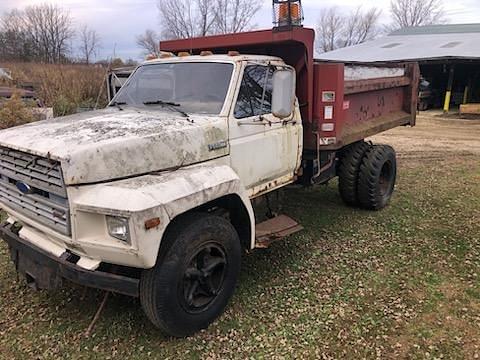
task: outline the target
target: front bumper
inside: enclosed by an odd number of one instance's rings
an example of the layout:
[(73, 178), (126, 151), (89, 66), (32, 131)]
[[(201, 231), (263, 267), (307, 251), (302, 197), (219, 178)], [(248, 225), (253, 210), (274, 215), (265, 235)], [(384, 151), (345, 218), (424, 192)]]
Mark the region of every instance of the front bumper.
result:
[(15, 265), (17, 272), (25, 276), (29, 284), (38, 289), (52, 290), (61, 286), (63, 280), (68, 280), (74, 283), (85, 286), (135, 297), (139, 297), (139, 280), (131, 277), (100, 271), (90, 271), (77, 266), (74, 262), (69, 261), (71, 257), (69, 253), (65, 253), (60, 257), (56, 257), (33, 245), (20, 238), (12, 229), (12, 225), (7, 223), (0, 226), (0, 238), (6, 241), (9, 246), (11, 257)]

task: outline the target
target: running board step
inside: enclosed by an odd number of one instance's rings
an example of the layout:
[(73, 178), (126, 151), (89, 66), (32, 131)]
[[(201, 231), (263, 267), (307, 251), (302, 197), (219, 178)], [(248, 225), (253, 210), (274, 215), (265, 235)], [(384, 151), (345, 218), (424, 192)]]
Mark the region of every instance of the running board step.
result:
[(276, 217), (261, 223), (257, 224), (256, 229), (256, 248), (268, 248), (271, 244), (271, 243), (282, 239), (288, 236), (303, 230), (303, 227), (291, 218), (285, 215), (280, 215)]

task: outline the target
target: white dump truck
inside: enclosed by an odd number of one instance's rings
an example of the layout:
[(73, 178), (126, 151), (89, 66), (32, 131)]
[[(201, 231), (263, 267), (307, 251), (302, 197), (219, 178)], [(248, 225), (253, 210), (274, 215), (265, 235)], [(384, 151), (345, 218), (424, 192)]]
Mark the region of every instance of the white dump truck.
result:
[(363, 142), (366, 137), (391, 128), (415, 123), (418, 69), (415, 64), (377, 67), (316, 62), (313, 57), (314, 30), (292, 25), (286, 28), (162, 43), (162, 56), (139, 66), (105, 109), (34, 123), (0, 132), (0, 205), (9, 217), (0, 229), (0, 236), (8, 243), (17, 271), (26, 277), (28, 283), (37, 289), (54, 289), (67, 280), (86, 286), (139, 298), (148, 319), (170, 336), (186, 336), (206, 327), (222, 313), (233, 293), (239, 273), (242, 251), (266, 247), (270, 242), (300, 230), (301, 226), (287, 216), (270, 211), (264, 219), (256, 208), (287, 185), (297, 183), (311, 186), (339, 176), (340, 194), (347, 204), (377, 210), (386, 206), (394, 189), (396, 164), (393, 148)]

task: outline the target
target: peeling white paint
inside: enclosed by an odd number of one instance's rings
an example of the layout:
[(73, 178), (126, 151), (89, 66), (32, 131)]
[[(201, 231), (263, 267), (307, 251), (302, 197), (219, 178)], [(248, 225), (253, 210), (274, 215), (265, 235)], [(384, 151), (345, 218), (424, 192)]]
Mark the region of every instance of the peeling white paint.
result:
[[(156, 175), (147, 175), (100, 185), (85, 186), (69, 189), (69, 196), (73, 206), (72, 211), (73, 237), (89, 256), (99, 256), (98, 245), (110, 246), (110, 251), (102, 255), (103, 260), (118, 264), (148, 268), (152, 267), (155, 263), (163, 233), (171, 220), (191, 209), (227, 195), (236, 195), (242, 200), (249, 214), (252, 228), (255, 222), (253, 210), (250, 201), (243, 185), (235, 172), (220, 160), (210, 162)], [(136, 257), (124, 258), (125, 245), (104, 237), (104, 229), (100, 225), (96, 234), (88, 237), (83, 236), (78, 217), (79, 212), (99, 214), (109, 214), (131, 218), (132, 242), (131, 247), (134, 251)], [(145, 230), (145, 221), (156, 217), (161, 218), (161, 224), (157, 229)], [(251, 247), (254, 247), (254, 231), (251, 240)], [(95, 223), (90, 220), (90, 224)]]
[(61, 161), (65, 184), (71, 185), (113, 180), (197, 163), (227, 155), (229, 151), (228, 147), (210, 150), (209, 144), (228, 140), (227, 120), (220, 117), (191, 116), (189, 120), (172, 112), (157, 110), (142, 110), (127, 108), (122, 111), (115, 108), (98, 111), (83, 113), (47, 121), (38, 122), (0, 132), (0, 145), (32, 153)]
[[(230, 57), (212, 56), (209, 61), (231, 61), (237, 64), (221, 116), (191, 115), (188, 119), (172, 111), (156, 107), (145, 109), (124, 106), (122, 111), (117, 107), (34, 123), (0, 132), (0, 145), (60, 161), (67, 189), (71, 213), (72, 237), (63, 236), (19, 213), (6, 209), (9, 214), (24, 224), (26, 240), (39, 242), (43, 248), (68, 249), (82, 257), (82, 263), (87, 267), (103, 262), (141, 268), (152, 268), (156, 262), (163, 234), (171, 221), (185, 212), (227, 195), (235, 195), (241, 200), (249, 214), (251, 231), (250, 248), (255, 247), (255, 218), (250, 199), (295, 181), (295, 174), (301, 163), (303, 133), (298, 103), (290, 121), (281, 121), (270, 114), (263, 116), (269, 121), (268, 125), (243, 125), (232, 115), (244, 68), (247, 63), (283, 64), (278, 58), (247, 56)], [(121, 216), (129, 219), (131, 241), (127, 243), (111, 237), (106, 228), (106, 215)], [(160, 226), (146, 231), (145, 220), (160, 218)], [(175, 58), (168, 61), (198, 61), (195, 56), (185, 59)]]

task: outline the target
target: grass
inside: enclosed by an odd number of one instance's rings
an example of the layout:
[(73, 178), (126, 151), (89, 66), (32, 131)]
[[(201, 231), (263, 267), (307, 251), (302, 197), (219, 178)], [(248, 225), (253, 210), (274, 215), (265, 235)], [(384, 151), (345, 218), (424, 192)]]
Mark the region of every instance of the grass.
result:
[(82, 289), (70, 285), (57, 293), (33, 292), (16, 278), (13, 266), (9, 262), (5, 245), (0, 245), (0, 358), (127, 358), (190, 359), (257, 358), (413, 358), (472, 359), (480, 355), (480, 232), (478, 221), (480, 214), (480, 163), (475, 156), (458, 157), (450, 155), (439, 161), (419, 160), (401, 161), (397, 189), (391, 205), (381, 212), (366, 212), (345, 207), (341, 202), (334, 182), (322, 188), (289, 190), (287, 213), (300, 221), (306, 228), (303, 232), (271, 247), (244, 257), (242, 274), (236, 294), (225, 314), (208, 329), (189, 339), (170, 339), (164, 337), (147, 322), (136, 300), (121, 296), (111, 297), (92, 337), (86, 339), (83, 335), (103, 295), (93, 290), (81, 301)]
[(27, 104), (22, 101), (20, 94), (14, 92), (9, 100), (4, 102), (0, 100), (0, 129), (5, 129), (7, 128), (24, 124), (34, 121), (34, 117)]
[[(50, 64), (28, 63), (17, 63), (0, 63), (0, 67), (6, 68), (10, 70), (12, 74), (12, 78), (19, 84), (29, 84), (33, 85), (39, 98), (45, 103), (45, 105), (54, 109), (55, 116), (60, 116), (72, 114), (76, 112), (78, 108), (93, 108), (97, 102), (100, 107), (106, 104), (106, 86), (104, 82), (106, 73), (106, 69), (101, 66)], [(15, 84), (4, 84), (10, 86)]]

